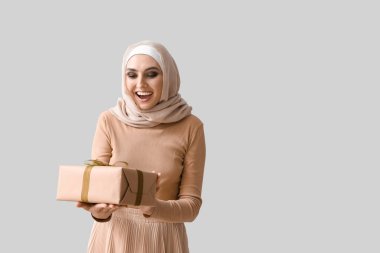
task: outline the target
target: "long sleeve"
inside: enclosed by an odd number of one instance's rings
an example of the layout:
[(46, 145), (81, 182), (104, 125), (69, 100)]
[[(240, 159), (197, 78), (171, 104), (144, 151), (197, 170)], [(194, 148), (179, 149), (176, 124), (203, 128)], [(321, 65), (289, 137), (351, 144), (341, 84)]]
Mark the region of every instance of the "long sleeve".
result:
[(103, 113), (99, 116), (98, 120), (93, 140), (91, 157), (94, 159), (99, 160), (105, 163), (109, 163), (110, 159), (112, 155), (112, 149), (111, 145), (110, 132), (108, 127), (106, 118), (104, 113)]
[(151, 217), (170, 222), (191, 222), (197, 217), (202, 203), (201, 195), (206, 151), (203, 125), (200, 125), (196, 130), (190, 141), (183, 163), (183, 169), (178, 200), (157, 200), (157, 205), (152, 208), (143, 210), (146, 215)]

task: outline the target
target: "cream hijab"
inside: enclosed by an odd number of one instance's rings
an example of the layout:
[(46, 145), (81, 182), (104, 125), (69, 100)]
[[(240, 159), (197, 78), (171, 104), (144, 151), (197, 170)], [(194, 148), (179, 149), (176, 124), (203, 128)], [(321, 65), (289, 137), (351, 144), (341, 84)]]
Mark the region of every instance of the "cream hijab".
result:
[[(192, 109), (180, 95), (178, 92), (180, 87), (180, 79), (178, 70), (175, 61), (165, 47), (158, 43), (150, 41), (142, 41), (128, 47), (123, 56), (122, 71), (122, 98), (119, 98), (115, 107), (109, 109), (120, 121), (121, 121), (128, 125), (140, 128), (157, 126), (161, 123), (169, 123), (176, 122), (191, 114)], [(136, 54), (141, 54), (148, 55), (154, 58), (160, 66), (163, 73), (163, 87), (160, 102), (155, 106), (148, 110), (142, 110), (137, 107), (133, 99), (128, 93), (125, 86), (125, 70), (129, 59)]]

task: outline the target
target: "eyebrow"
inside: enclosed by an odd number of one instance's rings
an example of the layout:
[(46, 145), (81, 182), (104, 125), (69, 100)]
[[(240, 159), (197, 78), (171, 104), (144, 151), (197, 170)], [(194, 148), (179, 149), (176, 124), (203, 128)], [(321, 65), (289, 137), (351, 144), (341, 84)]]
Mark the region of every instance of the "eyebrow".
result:
[[(155, 70), (160, 71), (160, 69), (154, 66), (150, 67), (144, 70), (144, 71)], [(132, 68), (128, 68), (125, 70), (131, 71), (135, 71), (136, 73), (137, 70)]]

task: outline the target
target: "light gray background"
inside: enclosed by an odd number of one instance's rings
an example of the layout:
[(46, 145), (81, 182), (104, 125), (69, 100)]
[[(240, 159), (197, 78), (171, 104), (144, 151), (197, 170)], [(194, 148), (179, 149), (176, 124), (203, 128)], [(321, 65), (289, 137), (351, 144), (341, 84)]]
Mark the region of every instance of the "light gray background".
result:
[(176, 59), (182, 78), (181, 94), (193, 107), (193, 112), (204, 121), (207, 140), (207, 161), (204, 182), (204, 204), (196, 221), (187, 225), (191, 252), (379, 252), (380, 221), (379, 216), (379, 69), (380, 65), (379, 8), (375, 1), (161, 1), (38, 1), (4, 1), (0, 2), (1, 129), (0, 133), (1, 165), (0, 187), (1, 201), (1, 252), (85, 252), (92, 221), (87, 213), (76, 208), (73, 203), (55, 201), (58, 165), (63, 164), (80, 164), (90, 157), (91, 142), (99, 113), (114, 105), (120, 93), (120, 65), (123, 52), (129, 44), (145, 39), (161, 41)]

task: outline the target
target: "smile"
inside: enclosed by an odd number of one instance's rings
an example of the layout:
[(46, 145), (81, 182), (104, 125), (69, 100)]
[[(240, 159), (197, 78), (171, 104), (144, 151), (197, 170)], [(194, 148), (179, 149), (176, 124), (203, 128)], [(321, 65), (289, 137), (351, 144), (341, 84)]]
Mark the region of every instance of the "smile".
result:
[(138, 91), (134, 93), (136, 94), (136, 95), (141, 101), (145, 102), (149, 100), (153, 94), (153, 92), (143, 91)]

